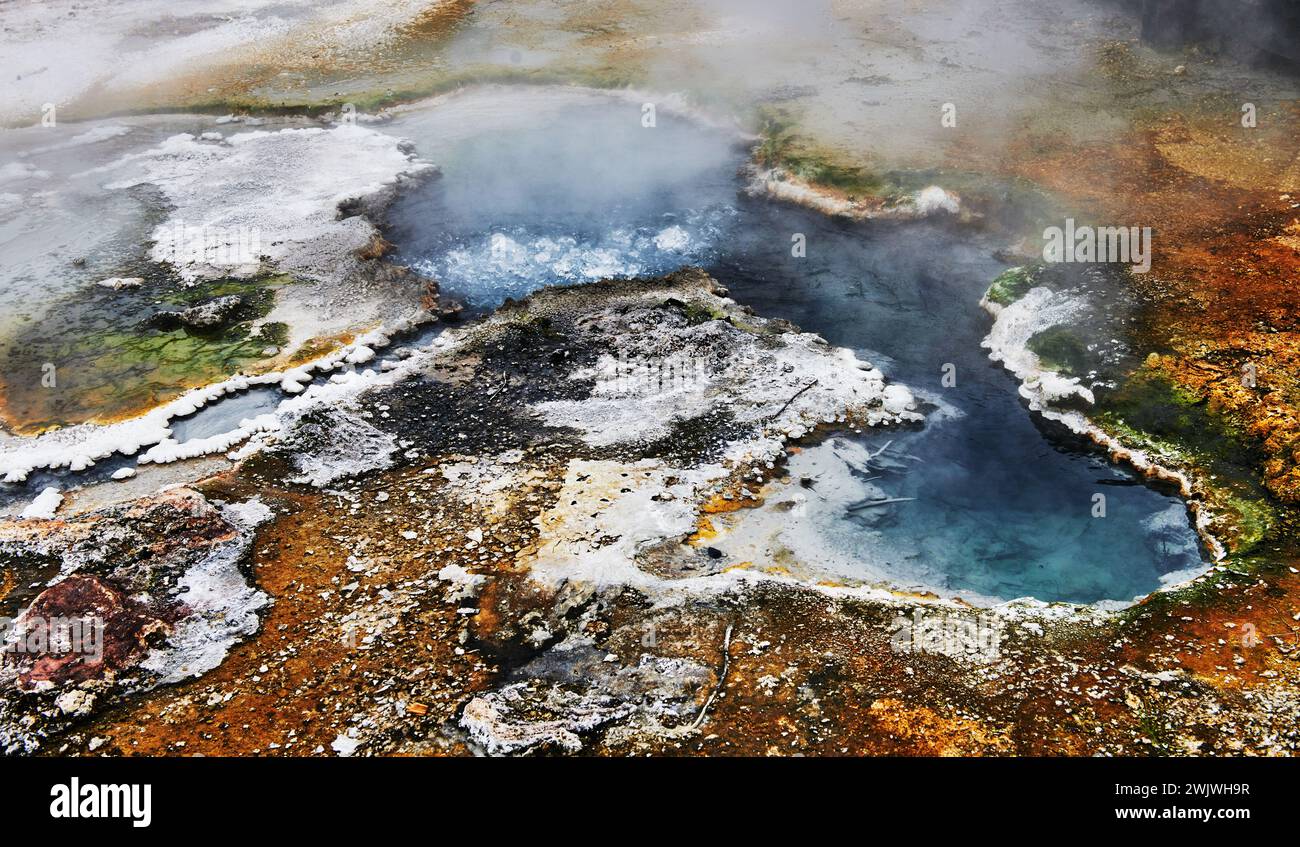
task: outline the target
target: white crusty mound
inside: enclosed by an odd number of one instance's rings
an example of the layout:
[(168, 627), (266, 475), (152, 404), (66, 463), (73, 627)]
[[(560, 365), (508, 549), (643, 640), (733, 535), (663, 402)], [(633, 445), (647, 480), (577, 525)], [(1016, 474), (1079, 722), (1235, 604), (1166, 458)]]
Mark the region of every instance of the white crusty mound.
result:
[(319, 408), (309, 415), (300, 416), (286, 428), (291, 432), (283, 445), (289, 449), (291, 463), (298, 472), (289, 482), (323, 487), (339, 479), (353, 477), (372, 470), (390, 467), (398, 446), (395, 437), (372, 426), (356, 414), (340, 408)]
[[(593, 451), (615, 447), (628, 458), (575, 458), (570, 461), (554, 506), (538, 519), (541, 535), (531, 567), (534, 578), (555, 585), (567, 580), (598, 584), (630, 584), (652, 591), (673, 584), (701, 589), (730, 580), (707, 576), (667, 581), (642, 567), (642, 555), (667, 539), (679, 539), (695, 530), (702, 502), (778, 460), (790, 439), (803, 437), (822, 424), (851, 421), (857, 426), (883, 426), (921, 420), (916, 401), (905, 385), (887, 384), (880, 371), (847, 351), (786, 323), (754, 316), (734, 302), (703, 272), (687, 270), (661, 280), (543, 291), (517, 307), (531, 321), (545, 320), (573, 344), (607, 348), (593, 365), (570, 372), (568, 381), (584, 387), (574, 399), (541, 400), (531, 408), (546, 425), (576, 429)], [(721, 442), (711, 458), (666, 458), (654, 445), (671, 444), (682, 432), (702, 429)], [(521, 316), (508, 308), (475, 331), (486, 336)]]
[(352, 266), (352, 253), (366, 244), (376, 231), (368, 221), (356, 216), (339, 219), (338, 206), (343, 201), (373, 195), (403, 176), (429, 170), (433, 166), (417, 161), (400, 138), (354, 125), (342, 125), (331, 128), (297, 128), (239, 133), (215, 142), (182, 133), (145, 152), (128, 155), (105, 169), (114, 176), (108, 188), (156, 185), (172, 208), (168, 218), (154, 229), (153, 259), (172, 264), (181, 277), (191, 281), (211, 276), (256, 273), (264, 260), (277, 269), (316, 279), (331, 279)]
[(1028, 401), (1032, 411), (1041, 412), (1052, 408), (1053, 403), (1075, 395), (1090, 403), (1094, 402), (1093, 393), (1076, 378), (1064, 376), (1042, 366), (1038, 356), (1029, 349), (1029, 341), (1037, 333), (1068, 321), (1081, 311), (1083, 304), (1078, 298), (1040, 286), (1030, 289), (1022, 298), (1004, 306), (984, 298), (983, 305), (994, 317), (994, 325), (981, 345), (990, 351), (989, 358), (1000, 363), (1021, 381), (1020, 395)]
[[(719, 415), (771, 438), (800, 437), (819, 424), (842, 420), (847, 414), (870, 426), (920, 419), (911, 392), (903, 385), (886, 386), (883, 373), (845, 349), (833, 347), (818, 335), (800, 332), (788, 323), (756, 317), (732, 300), (703, 271), (685, 270), (659, 280), (590, 289), (558, 289), (537, 293), (526, 302), (529, 320), (569, 315), (582, 308), (590, 312), (574, 324), (576, 330), (610, 349), (591, 366), (569, 374), (572, 382), (594, 382), (590, 394), (579, 399), (541, 402), (533, 408), (548, 425), (578, 428), (591, 446), (637, 443), (669, 436), (673, 425), (709, 414)], [(600, 294), (600, 304), (585, 302), (591, 294)], [(501, 313), (501, 321), (514, 319), (510, 312)]]

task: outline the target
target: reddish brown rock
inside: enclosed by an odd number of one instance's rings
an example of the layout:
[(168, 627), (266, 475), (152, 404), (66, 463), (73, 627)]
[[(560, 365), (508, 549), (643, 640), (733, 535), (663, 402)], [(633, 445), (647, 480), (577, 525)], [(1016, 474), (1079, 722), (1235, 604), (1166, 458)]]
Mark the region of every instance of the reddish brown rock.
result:
[(7, 648), (4, 659), (19, 667), (17, 685), (24, 690), (33, 690), (45, 683), (60, 685), (101, 678), (136, 665), (148, 654), (150, 646), (170, 633), (172, 623), (182, 616), (184, 609), (179, 603), (161, 610), (133, 599), (111, 583), (97, 576), (74, 575), (45, 590), (16, 621), (15, 628), (18, 640)]

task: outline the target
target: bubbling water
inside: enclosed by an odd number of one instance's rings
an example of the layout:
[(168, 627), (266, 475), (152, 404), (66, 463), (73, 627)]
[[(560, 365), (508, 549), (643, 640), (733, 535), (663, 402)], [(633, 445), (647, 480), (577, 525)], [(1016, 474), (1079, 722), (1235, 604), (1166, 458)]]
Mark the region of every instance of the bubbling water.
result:
[[(438, 280), (444, 289), (484, 309), (550, 284), (573, 284), (603, 279), (661, 275), (686, 265), (705, 265), (714, 261), (735, 215), (735, 171), (746, 155), (729, 134), (701, 128), (665, 112), (658, 112), (653, 126), (643, 126), (640, 104), (592, 94), (538, 91), (531, 102), (497, 89), (478, 95), (466, 95), (429, 114), (397, 124), (394, 130), (414, 139), (420, 154), (442, 167), (442, 177), (401, 198), (392, 211), (390, 240), (400, 246), (399, 258)], [(466, 132), (467, 119), (481, 128), (479, 133)]]

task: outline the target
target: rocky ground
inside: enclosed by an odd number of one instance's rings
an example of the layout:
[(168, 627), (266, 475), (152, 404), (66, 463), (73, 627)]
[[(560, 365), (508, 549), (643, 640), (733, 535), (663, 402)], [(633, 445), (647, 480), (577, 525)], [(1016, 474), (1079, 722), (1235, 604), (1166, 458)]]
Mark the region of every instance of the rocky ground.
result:
[[(391, 384), (360, 393), (343, 406), (314, 406), (235, 470), (134, 502), (62, 520), (9, 522), (2, 541), (11, 612), (102, 614), (107, 622), (101, 663), (15, 653), (1, 718), (9, 752), (81, 754), (834, 754), (1281, 753), (1294, 745), (1297, 631), (1294, 569), (1278, 566), (1249, 576), (1222, 571), (1196, 595), (1161, 595), (1125, 613), (1021, 603), (993, 609), (1001, 640), (996, 656), (898, 650), (897, 622), (921, 609), (938, 621), (971, 620), (978, 609), (866, 586), (801, 583), (754, 562), (726, 562), (706, 545), (709, 514), (755, 507), (781, 478), (787, 449), (862, 426), (907, 426), (916, 401), (865, 364), (786, 324), (747, 313), (699, 272), (683, 272), (652, 284), (614, 283), (541, 292), (406, 358)], [(662, 345), (697, 351), (708, 364), (700, 381), (676, 385), (678, 418), (649, 417), (644, 405), (665, 402), (663, 382), (611, 364), (653, 360)], [(69, 575), (48, 589), (35, 579)]]

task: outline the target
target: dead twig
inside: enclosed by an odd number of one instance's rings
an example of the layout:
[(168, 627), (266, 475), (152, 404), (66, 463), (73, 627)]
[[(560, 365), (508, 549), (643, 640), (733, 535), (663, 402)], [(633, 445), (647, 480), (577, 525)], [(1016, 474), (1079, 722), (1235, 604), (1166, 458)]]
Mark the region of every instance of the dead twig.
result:
[(797, 392), (773, 415), (768, 419), (774, 419), (779, 418), (782, 413), (800, 396), (817, 384), (819, 380), (815, 379)]
[(875, 500), (863, 501), (846, 507), (846, 510), (851, 512), (872, 507), (895, 503), (913, 501), (918, 498), (913, 497), (898, 497)]
[(729, 652), (732, 634), (733, 626), (729, 624), (726, 629), (724, 637), (723, 654), (723, 662), (717, 684), (690, 727), (697, 730), (705, 718), (709, 709), (723, 688), (729, 668)]

